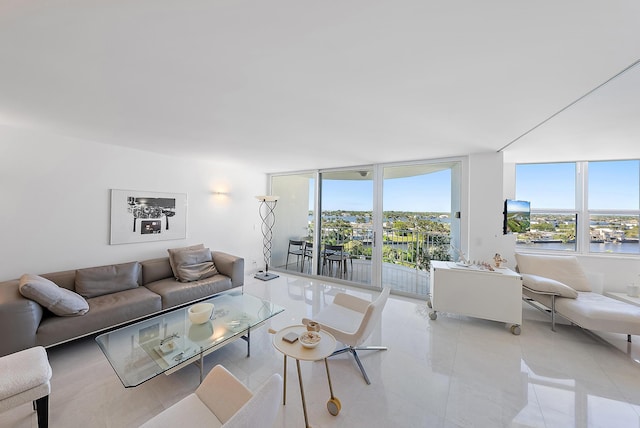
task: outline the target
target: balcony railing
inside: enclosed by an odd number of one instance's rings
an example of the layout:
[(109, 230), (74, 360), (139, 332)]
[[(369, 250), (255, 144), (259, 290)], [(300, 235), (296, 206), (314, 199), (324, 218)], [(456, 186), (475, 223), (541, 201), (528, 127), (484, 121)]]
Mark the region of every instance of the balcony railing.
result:
[[(446, 233), (407, 229), (384, 228), (382, 239), (383, 262), (425, 271), (429, 270), (431, 260), (451, 260), (449, 251), (450, 245), (450, 235)], [(361, 259), (370, 260), (372, 255), (372, 245), (374, 237), (374, 231), (369, 227), (351, 226), (329, 226), (322, 228), (321, 238), (323, 245), (335, 245), (342, 244), (352, 259)]]

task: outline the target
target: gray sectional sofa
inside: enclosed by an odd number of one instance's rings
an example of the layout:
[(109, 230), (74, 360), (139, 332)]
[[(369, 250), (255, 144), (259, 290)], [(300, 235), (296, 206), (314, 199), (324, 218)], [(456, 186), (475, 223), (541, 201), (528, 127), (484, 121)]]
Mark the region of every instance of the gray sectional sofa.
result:
[(199, 300), (233, 288), (242, 286), (244, 282), (244, 259), (220, 251), (210, 251), (213, 268), (207, 267), (208, 272), (203, 279), (194, 279), (193, 275), (186, 281), (174, 274), (173, 257), (155, 258), (149, 260), (37, 275), (30, 275), (58, 290), (80, 300), (84, 308), (68, 316), (59, 316), (56, 306), (44, 306), (32, 298), (25, 297), (24, 278), (0, 282), (0, 356), (38, 345), (48, 347), (101, 331)]

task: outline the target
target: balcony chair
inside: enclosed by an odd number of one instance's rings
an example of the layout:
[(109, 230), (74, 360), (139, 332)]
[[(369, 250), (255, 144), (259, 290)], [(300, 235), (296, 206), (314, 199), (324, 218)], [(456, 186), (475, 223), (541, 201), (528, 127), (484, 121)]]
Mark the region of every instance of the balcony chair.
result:
[(337, 265), (336, 276), (345, 277), (347, 273), (347, 269), (346, 260), (349, 259), (349, 254), (344, 251), (344, 245), (325, 245), (323, 266), (328, 268), (329, 272), (329, 276), (333, 276), (334, 264)]
[(304, 264), (305, 250), (306, 242), (301, 240), (289, 240), (289, 242), (286, 261), (285, 268), (288, 269), (289, 263), (289, 256), (292, 255), (296, 256), (296, 267), (298, 267), (301, 259), (302, 259), (302, 265), (299, 272), (302, 272), (304, 268)]
[(275, 372), (254, 394), (232, 374), (220, 365), (216, 365), (205, 378), (196, 391), (154, 417), (141, 426), (141, 428), (152, 428), (203, 426), (233, 428), (256, 427), (272, 427), (274, 423), (278, 413), (282, 396), (282, 377)]
[(52, 373), (45, 349), (41, 345), (0, 357), (0, 413), (23, 404), (32, 402), (37, 415), (38, 428), (48, 428), (49, 395), (51, 390), (50, 381)]
[(302, 323), (306, 325), (312, 321), (319, 323), (322, 329), (332, 334), (340, 342), (347, 346), (335, 351), (331, 356), (343, 353), (348, 351), (353, 355), (366, 383), (371, 383), (356, 351), (363, 350), (387, 350), (385, 346), (360, 346), (366, 341), (373, 331), (380, 323), (383, 310), (390, 293), (390, 287), (385, 287), (377, 298), (372, 302), (344, 293), (337, 293), (332, 304), (326, 307), (317, 314), (313, 320), (303, 317)]

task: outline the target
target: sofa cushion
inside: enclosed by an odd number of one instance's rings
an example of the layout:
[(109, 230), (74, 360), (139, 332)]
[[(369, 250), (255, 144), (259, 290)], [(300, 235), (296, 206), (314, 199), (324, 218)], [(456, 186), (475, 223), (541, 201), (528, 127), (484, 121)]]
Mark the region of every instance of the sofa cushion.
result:
[(35, 301), (56, 315), (61, 316), (74, 316), (83, 315), (88, 312), (89, 306), (86, 300), (78, 294), (65, 288), (60, 287), (48, 279), (32, 274), (24, 274), (20, 279), (19, 286), (19, 290), (22, 295), (27, 298)]
[(138, 287), (138, 279), (140, 275), (140, 265), (138, 261), (127, 263), (82, 269), (76, 270), (75, 288), (78, 293), (86, 298), (90, 298), (113, 293)]
[(180, 252), (185, 251), (196, 250), (205, 248), (203, 244), (195, 244), (195, 245), (170, 249), (167, 250), (169, 254), (169, 260), (175, 279), (179, 279), (177, 268), (174, 259), (176, 254)]
[(574, 299), (578, 297), (578, 292), (572, 288), (558, 281), (548, 278), (536, 275), (528, 274), (522, 274), (523, 285), (535, 291), (557, 294), (562, 297), (574, 298)]
[(230, 278), (224, 275), (215, 275), (212, 277), (197, 281), (185, 283), (179, 282), (172, 278), (164, 279), (147, 284), (145, 287), (162, 297), (162, 308), (165, 309), (209, 297), (232, 288), (232, 283)]
[(555, 280), (567, 285), (577, 291), (582, 291), (587, 292), (592, 290), (587, 278), (575, 256), (553, 255), (539, 255), (523, 254), (515, 253), (518, 269), (521, 274), (532, 274)]
[(80, 319), (65, 317), (45, 317), (41, 322), (37, 331), (36, 340), (36, 345), (48, 346), (74, 339), (141, 318), (156, 313), (162, 309), (161, 297), (144, 287), (139, 287), (131, 289), (87, 299), (90, 308), (89, 312)]
[(142, 281), (141, 285), (145, 285), (149, 283), (163, 279), (169, 278), (175, 281), (175, 278), (169, 261), (169, 257), (161, 257), (163, 258), (158, 258), (146, 260), (140, 262), (142, 274)]
[(178, 276), (179, 282), (191, 282), (211, 277), (219, 273), (218, 272), (213, 262), (211, 251), (207, 248), (201, 249), (187, 250), (174, 253), (174, 261)]

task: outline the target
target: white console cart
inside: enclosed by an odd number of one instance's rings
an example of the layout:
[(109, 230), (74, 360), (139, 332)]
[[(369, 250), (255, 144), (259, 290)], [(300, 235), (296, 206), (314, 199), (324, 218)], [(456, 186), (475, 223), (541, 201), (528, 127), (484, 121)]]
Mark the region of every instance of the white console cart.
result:
[(476, 266), (464, 266), (454, 262), (432, 261), (431, 266), (430, 285), (431, 289), (430, 299), (426, 302), (433, 310), (429, 315), (431, 320), (437, 320), (437, 312), (448, 312), (462, 315), (511, 324), (510, 331), (515, 335), (519, 335), (521, 331), (522, 317), (522, 280), (519, 274), (507, 268), (497, 268), (493, 271), (481, 269)]

